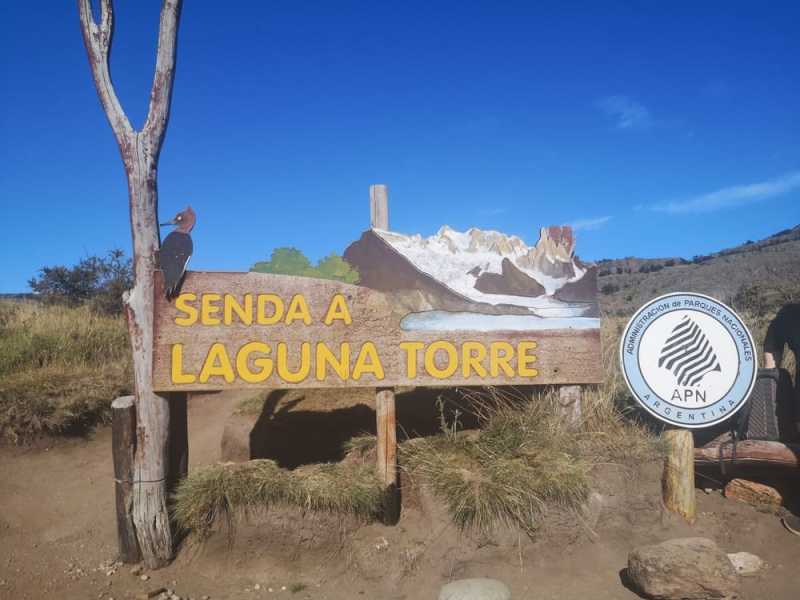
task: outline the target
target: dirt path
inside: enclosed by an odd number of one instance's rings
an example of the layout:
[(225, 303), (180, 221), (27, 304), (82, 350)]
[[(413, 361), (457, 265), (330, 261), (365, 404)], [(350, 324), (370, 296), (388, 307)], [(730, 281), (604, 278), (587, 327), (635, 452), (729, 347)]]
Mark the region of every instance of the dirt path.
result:
[[(373, 524), (359, 527), (339, 519), (283, 510), (240, 526), (236, 543), (230, 547), (223, 535), (214, 536), (202, 549), (184, 548), (170, 567), (147, 574), (147, 581), (131, 574), (131, 566), (113, 566), (116, 545), (109, 429), (103, 428), (88, 440), (57, 441), (52, 447), (0, 449), (0, 598), (137, 598), (137, 594), (162, 587), (173, 589), (184, 599), (282, 598), (343, 600), (352, 598), (435, 599), (442, 584), (453, 578), (481, 576), (500, 578), (512, 588), (513, 598), (619, 600), (639, 597), (622, 586), (619, 575), (631, 547), (686, 535), (713, 537), (727, 552), (746, 551), (760, 555), (770, 566), (760, 577), (742, 581), (745, 600), (788, 600), (797, 598), (797, 570), (800, 563), (800, 538), (788, 534), (775, 517), (714, 494), (699, 493), (699, 521), (694, 528), (661, 518), (656, 468), (641, 478), (607, 468), (602, 477), (606, 507), (594, 529), (595, 535), (575, 527), (558, 528), (534, 543), (507, 532), (489, 540), (460, 535), (430, 499), (410, 496), (401, 522), (396, 528)], [(189, 404), (191, 466), (217, 461), (223, 427), (237, 400), (227, 395), (196, 397)]]

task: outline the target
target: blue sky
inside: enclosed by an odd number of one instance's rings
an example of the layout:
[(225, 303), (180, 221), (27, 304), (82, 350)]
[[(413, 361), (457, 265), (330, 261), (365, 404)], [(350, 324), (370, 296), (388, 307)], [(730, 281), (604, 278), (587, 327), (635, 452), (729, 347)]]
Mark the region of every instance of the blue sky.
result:
[[(664, 3), (631, 9), (631, 3), (265, 2), (194, 2), (183, 7), (172, 115), (159, 168), (160, 212), (166, 218), (190, 202), (198, 212), (193, 269), (244, 270), (278, 246), (296, 245), (313, 258), (344, 249), (368, 224), (368, 185), (389, 184), (391, 229), (431, 234), (440, 226), (496, 228), (535, 243), (540, 225), (572, 222), (578, 226), (578, 254), (589, 259), (626, 256), (691, 256), (765, 236), (800, 222), (800, 34), (800, 6), (795, 2)], [(2, 109), (0, 116), (0, 216), (2, 220), (0, 292), (25, 291), (27, 279), (43, 265), (72, 264), (83, 256), (130, 245), (126, 182), (115, 142), (95, 95), (79, 30), (75, 2), (6, 2), (2, 9)], [(112, 72), (121, 101), (136, 127), (144, 120), (154, 60), (159, 1), (117, 1)]]

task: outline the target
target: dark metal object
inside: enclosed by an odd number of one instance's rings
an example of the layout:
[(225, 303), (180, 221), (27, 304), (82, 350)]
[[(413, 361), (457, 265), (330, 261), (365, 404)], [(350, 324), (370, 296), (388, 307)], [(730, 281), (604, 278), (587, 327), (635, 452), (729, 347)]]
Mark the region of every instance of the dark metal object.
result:
[(159, 224), (162, 226), (175, 225), (176, 229), (167, 236), (162, 243), (159, 252), (159, 266), (164, 275), (164, 284), (166, 296), (170, 299), (176, 296), (188, 263), (193, 251), (193, 244), (190, 233), (196, 221), (196, 215), (189, 205), (185, 210), (178, 213), (171, 221)]

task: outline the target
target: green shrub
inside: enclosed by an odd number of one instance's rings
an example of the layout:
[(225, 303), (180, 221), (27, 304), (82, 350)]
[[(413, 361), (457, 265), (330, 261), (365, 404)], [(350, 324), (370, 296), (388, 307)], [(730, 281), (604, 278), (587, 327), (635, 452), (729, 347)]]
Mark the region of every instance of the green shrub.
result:
[(316, 266), (312, 266), (310, 261), (300, 250), (290, 247), (283, 247), (274, 249), (269, 260), (256, 262), (249, 270), (255, 272), (302, 276), (342, 281), (353, 284), (358, 283), (359, 275), (356, 269), (336, 253), (332, 253), (319, 261)]

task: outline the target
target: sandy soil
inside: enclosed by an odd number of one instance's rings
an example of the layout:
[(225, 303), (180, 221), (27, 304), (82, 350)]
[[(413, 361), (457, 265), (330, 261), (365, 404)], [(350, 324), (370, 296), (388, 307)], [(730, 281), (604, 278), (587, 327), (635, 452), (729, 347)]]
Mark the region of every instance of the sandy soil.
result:
[[(365, 525), (328, 517), (303, 515), (294, 511), (277, 511), (240, 525), (233, 545), (220, 533), (202, 547), (183, 547), (169, 568), (133, 576), (130, 565), (114, 564), (116, 543), (109, 430), (105, 427), (86, 440), (53, 441), (31, 448), (0, 447), (0, 598), (136, 598), (139, 594), (162, 587), (171, 588), (184, 599), (282, 598), (343, 600), (352, 598), (435, 599), (441, 586), (453, 578), (485, 576), (501, 579), (511, 587), (514, 598), (618, 600), (638, 597), (620, 582), (628, 552), (635, 546), (681, 536), (698, 535), (713, 538), (728, 552), (747, 551), (761, 556), (769, 565), (761, 575), (741, 581), (745, 600), (795, 600), (799, 593), (800, 538), (783, 529), (777, 517), (713, 493), (698, 493), (699, 520), (692, 528), (661, 514), (657, 465), (645, 465), (638, 474), (617, 466), (603, 466), (596, 474), (596, 486), (604, 501), (596, 523), (559, 522), (534, 542), (507, 531), (487, 539), (458, 534), (438, 505), (423, 493), (407, 493), (402, 517), (398, 526)], [(219, 460), (222, 430), (238, 399), (230, 395), (193, 397), (189, 410), (191, 467)]]

